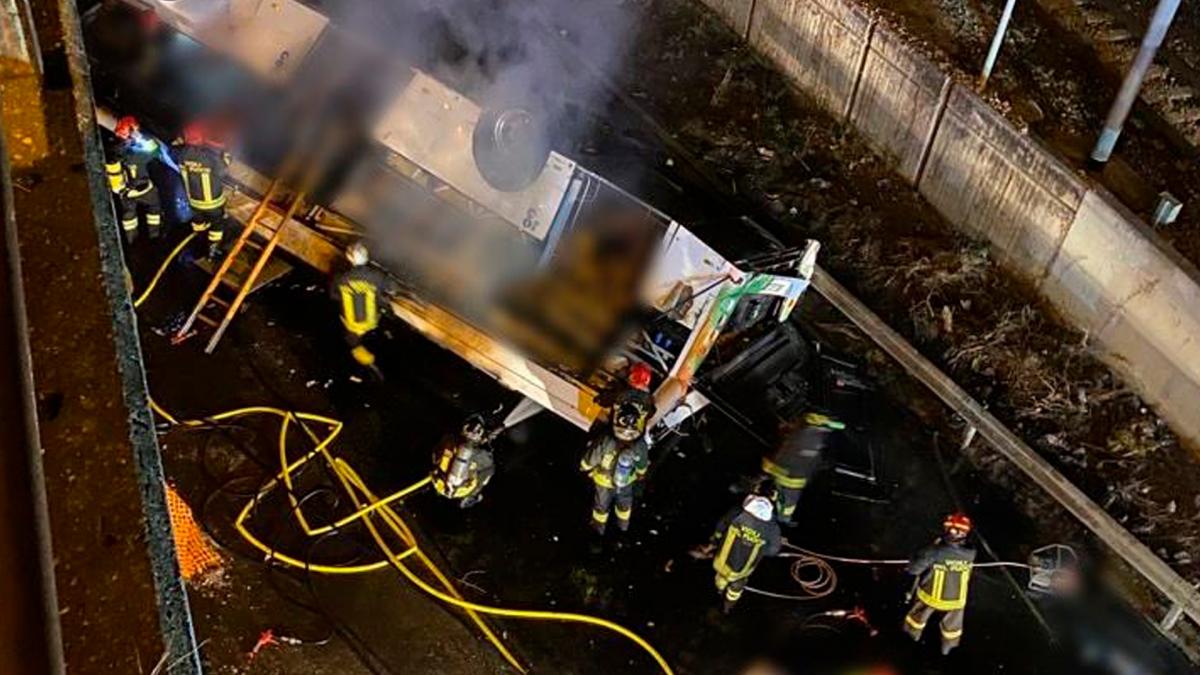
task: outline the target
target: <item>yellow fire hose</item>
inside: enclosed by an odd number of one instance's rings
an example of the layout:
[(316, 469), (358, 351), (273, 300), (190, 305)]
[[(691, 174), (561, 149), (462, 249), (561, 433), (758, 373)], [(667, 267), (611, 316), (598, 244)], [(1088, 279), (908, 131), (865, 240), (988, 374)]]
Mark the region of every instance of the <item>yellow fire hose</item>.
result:
[[(270, 414), (281, 418), (279, 441), (280, 470), (243, 508), (233, 523), (241, 536), (269, 560), (315, 573), (340, 575), (367, 573), (391, 566), (424, 592), (440, 601), (465, 611), (502, 656), (521, 673), (528, 672), (479, 615), (489, 615), (519, 619), (582, 623), (610, 630), (632, 641), (649, 654), (666, 675), (674, 674), (665, 660), (648, 642), (632, 631), (614, 622), (583, 614), (502, 608), (479, 604), (464, 599), (451, 582), (420, 548), (412, 531), (391, 505), (427, 486), (430, 481), (428, 477), (382, 498), (375, 496), (347, 462), (332, 455), (328, 448), (342, 430), (343, 424), (335, 419), (309, 413), (293, 412), (271, 407), (251, 407), (228, 411), (200, 420), (179, 420), (151, 399), (151, 408), (171, 425), (200, 426), (245, 415)], [(371, 563), (354, 565), (318, 565), (294, 558), (274, 549), (253, 535), (246, 524), (256, 505), (282, 483), (285, 488), (298, 524), (308, 536), (319, 536), (360, 520), (367, 528), (385, 559)], [(330, 525), (312, 528), (292, 490), (292, 474), (318, 455), (326, 461), (357, 510)], [(289, 461), (287, 449), (288, 428), (294, 420), (314, 443), (314, 448), (298, 459)], [(444, 590), (424, 580), (403, 562), (414, 556)], [(379, 522), (383, 524), (403, 546), (399, 554), (392, 549), (378, 526)], [(326, 425), (329, 433), (320, 439), (303, 421)]]
[(135, 308), (139, 308), (152, 292), (170, 264), (186, 246), (197, 234), (193, 232), (187, 235), (168, 255), (156, 272), (147, 286), (133, 303)]
[[(149, 397), (150, 408), (172, 426), (201, 426), (246, 415), (267, 414), (281, 417), (279, 440), (280, 472), (265, 484), (237, 515), (234, 525), (239, 534), (269, 560), (314, 573), (336, 575), (368, 573), (391, 566), (424, 592), (445, 603), (463, 609), (507, 662), (523, 674), (528, 671), (479, 615), (483, 614), (520, 619), (582, 623), (610, 630), (632, 641), (648, 653), (666, 675), (674, 675), (668, 663), (648, 642), (632, 631), (611, 621), (582, 614), (510, 609), (483, 605), (465, 600), (447, 577), (419, 547), (412, 531), (391, 505), (427, 486), (432, 481), (429, 476), (381, 499), (375, 496), (349, 464), (329, 453), (329, 446), (342, 430), (343, 423), (333, 418), (263, 406), (240, 408), (197, 420), (180, 420)], [(246, 524), (256, 505), (282, 482), (298, 524), (308, 537), (322, 536), (361, 519), (385, 558), (376, 562), (356, 565), (320, 565), (294, 558), (274, 549), (253, 535)], [(329, 526), (312, 527), (293, 491), (292, 474), (316, 456), (322, 456), (357, 509)], [(297, 460), (289, 461), (287, 443), (289, 425), (295, 420), (314, 443), (313, 449)], [(194, 232), (185, 237), (169, 254), (133, 304), (139, 308), (151, 294), (170, 264), (194, 237)], [(414, 556), (445, 590), (439, 590), (412, 571), (403, 561)], [(373, 518), (379, 518), (404, 546), (403, 552), (394, 553), (376, 526)], [(323, 438), (319, 438), (302, 421), (327, 425), (330, 432)]]

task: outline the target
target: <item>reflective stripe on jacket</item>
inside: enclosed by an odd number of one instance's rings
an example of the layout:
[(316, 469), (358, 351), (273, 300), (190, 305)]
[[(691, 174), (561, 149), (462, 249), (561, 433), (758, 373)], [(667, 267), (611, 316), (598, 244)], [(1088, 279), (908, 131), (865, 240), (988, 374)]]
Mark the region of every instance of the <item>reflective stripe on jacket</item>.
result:
[(820, 467), (832, 432), (820, 427), (806, 426), (788, 434), (774, 454), (762, 459), (762, 470), (771, 476), (780, 487), (795, 489), (803, 488)]
[(778, 554), (782, 540), (778, 525), (774, 522), (764, 522), (738, 508), (739, 513), (719, 532), (720, 542), (717, 553), (713, 561), (713, 568), (721, 576), (731, 581), (749, 577), (763, 557)]
[(337, 276), (331, 287), (331, 294), (338, 306), (342, 322), (347, 331), (360, 336), (373, 330), (378, 326), (381, 297), (388, 279), (382, 272), (368, 265), (353, 267)]
[[(648, 449), (644, 441), (640, 438), (628, 444), (624, 444), (614, 437), (610, 432), (606, 431), (604, 435), (591, 443), (580, 464), (580, 470), (588, 472), (595, 485), (606, 488), (622, 488), (632, 484), (645, 475), (648, 468)], [(627, 456), (632, 469), (628, 474), (617, 471), (621, 456)]]
[(917, 595), (921, 601), (935, 609), (943, 611), (962, 609), (966, 605), (971, 574), (976, 554), (974, 549), (961, 545), (939, 540), (933, 545), (919, 552), (909, 564), (908, 569), (909, 573), (919, 576)]
[(229, 154), (210, 147), (188, 145), (177, 152), (181, 174), (190, 205), (194, 208), (203, 209), (214, 209), (224, 205), (226, 201), (224, 181), (225, 169), (231, 162)]

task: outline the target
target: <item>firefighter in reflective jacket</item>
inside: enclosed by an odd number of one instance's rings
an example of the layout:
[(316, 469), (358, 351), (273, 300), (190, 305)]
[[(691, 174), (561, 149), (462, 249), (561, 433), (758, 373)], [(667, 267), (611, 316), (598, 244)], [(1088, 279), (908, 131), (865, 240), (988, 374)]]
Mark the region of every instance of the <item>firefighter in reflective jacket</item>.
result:
[(793, 517), (802, 492), (824, 461), (825, 450), (830, 442), (833, 431), (845, 429), (844, 424), (825, 415), (809, 412), (804, 417), (804, 425), (789, 434), (774, 454), (763, 458), (762, 468), (775, 484), (775, 502), (776, 515), (780, 523), (789, 526), (793, 524)]
[(943, 524), (944, 535), (933, 544), (917, 553), (907, 567), (908, 573), (916, 577), (913, 587), (916, 596), (905, 618), (905, 630), (915, 642), (919, 640), (928, 621), (935, 612), (944, 612), (940, 624), (943, 654), (947, 654), (959, 644), (963, 630), (963, 621), (971, 574), (976, 554), (975, 550), (965, 545), (972, 526), (970, 518), (961, 512), (947, 516)]
[(225, 169), (231, 164), (231, 156), (221, 145), (209, 136), (204, 126), (198, 122), (192, 122), (183, 130), (183, 146), (175, 152), (192, 214), (191, 227), (194, 234), (206, 233), (208, 258), (215, 259), (220, 255), (226, 217)]
[(778, 554), (782, 545), (782, 538), (779, 526), (774, 520), (774, 508), (769, 498), (758, 495), (750, 495), (745, 499), (741, 508), (733, 510), (722, 519), (714, 533), (711, 546), (716, 546), (713, 561), (716, 588), (723, 598), (723, 611), (729, 612), (742, 595), (750, 577), (763, 558)]
[(355, 361), (379, 374), (375, 367), (375, 356), (364, 343), (364, 339), (378, 326), (380, 318), (380, 305), (385, 301), (382, 295), (388, 281), (382, 272), (370, 266), (367, 248), (360, 242), (355, 242), (346, 249), (346, 256), (352, 265), (350, 269), (337, 276), (332, 286), (331, 293), (341, 312), (341, 320), (346, 331), (346, 338)]
[(596, 436), (587, 449), (580, 465), (582, 471), (588, 472), (594, 484), (594, 499), (592, 513), (592, 526), (600, 535), (605, 532), (611, 508), (616, 513), (618, 527), (622, 532), (628, 529), (634, 498), (633, 488), (635, 483), (645, 476), (649, 463), (647, 443), (644, 438), (646, 419), (645, 410), (629, 403), (618, 406), (613, 412), (611, 423), (611, 432)]
[(113, 132), (119, 141), (111, 159), (106, 162), (106, 174), (110, 189), (115, 194), (118, 215), (125, 240), (131, 244), (137, 237), (139, 222), (139, 210), (144, 217), (150, 239), (158, 238), (162, 231), (162, 212), (159, 196), (150, 176), (149, 167), (162, 156), (161, 146), (157, 140), (141, 132), (139, 123), (134, 117), (126, 116), (118, 121)]
[(495, 433), (488, 433), (481, 415), (474, 415), (464, 423), (459, 433), (444, 441), (434, 459), (433, 486), (438, 493), (447, 498), (459, 501), (460, 508), (471, 508), (483, 498), (482, 491), (491, 479), (495, 471), (493, 454), (490, 445)]

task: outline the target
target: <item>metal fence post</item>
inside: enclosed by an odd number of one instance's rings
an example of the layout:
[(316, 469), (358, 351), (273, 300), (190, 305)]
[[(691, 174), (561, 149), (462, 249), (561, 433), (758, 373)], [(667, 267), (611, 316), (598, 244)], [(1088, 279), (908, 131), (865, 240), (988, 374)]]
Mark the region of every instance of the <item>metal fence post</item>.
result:
[(1160, 0), (1151, 19), (1150, 24), (1143, 38), (1140, 49), (1128, 71), (1116, 98), (1113, 103), (1100, 136), (1091, 154), (1091, 160), (1100, 163), (1107, 162), (1114, 149), (1128, 115), (1137, 98), (1148, 70), (1172, 23), (1181, 0)]
[(995, 34), (991, 43), (978, 84), (978, 90), (982, 92), (985, 88), (994, 68), (996, 62), (1015, 8), (1016, 0), (1007, 0)]

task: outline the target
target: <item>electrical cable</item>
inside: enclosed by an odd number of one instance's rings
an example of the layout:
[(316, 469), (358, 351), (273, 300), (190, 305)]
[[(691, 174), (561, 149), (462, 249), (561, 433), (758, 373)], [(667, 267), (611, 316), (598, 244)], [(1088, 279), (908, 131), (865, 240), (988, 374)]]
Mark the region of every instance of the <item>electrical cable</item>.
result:
[[(828, 562), (820, 557), (813, 555), (795, 554), (787, 557), (795, 558), (789, 570), (792, 580), (798, 584), (804, 595), (783, 594), (751, 587), (745, 587), (747, 592), (777, 599), (800, 601), (810, 601), (820, 599), (830, 595), (837, 589), (838, 579), (836, 572)], [(816, 578), (806, 578), (804, 574), (805, 570), (816, 570)]]

